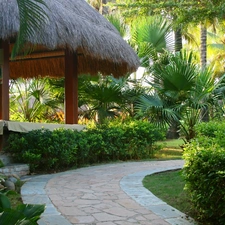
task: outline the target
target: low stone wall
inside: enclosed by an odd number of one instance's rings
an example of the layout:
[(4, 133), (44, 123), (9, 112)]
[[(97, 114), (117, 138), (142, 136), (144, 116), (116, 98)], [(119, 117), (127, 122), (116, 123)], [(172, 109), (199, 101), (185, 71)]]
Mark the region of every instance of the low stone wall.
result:
[(11, 164), (13, 165), (8, 165), (4, 167), (0, 168), (0, 173), (1, 173), (7, 176), (13, 176), (11, 175), (15, 174), (20, 177), (23, 176), (28, 175), (30, 173), (29, 166), (30, 165), (24, 164)]

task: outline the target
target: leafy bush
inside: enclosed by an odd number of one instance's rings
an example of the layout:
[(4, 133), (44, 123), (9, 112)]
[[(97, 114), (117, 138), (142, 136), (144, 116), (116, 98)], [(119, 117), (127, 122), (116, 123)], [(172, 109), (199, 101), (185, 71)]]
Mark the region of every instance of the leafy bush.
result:
[[(119, 120), (113, 120), (106, 124), (102, 125), (98, 125), (94, 127), (88, 129), (87, 133), (88, 132), (97, 134), (97, 133), (103, 137), (103, 142), (97, 147), (101, 146), (103, 148), (99, 150), (101, 154), (101, 158), (104, 160), (119, 160), (138, 159), (142, 159), (151, 158), (154, 152), (154, 143), (159, 140), (163, 140), (165, 138), (165, 134), (161, 132), (152, 124), (146, 121), (133, 120), (124, 122)], [(106, 156), (103, 159), (102, 156)]]
[(28, 163), (30, 166), (31, 171), (38, 170), (48, 170), (66, 168), (76, 162), (76, 154), (77, 146), (75, 137), (78, 132), (70, 130), (57, 129), (52, 132), (46, 129), (42, 129), (40, 130), (34, 130), (25, 134), (10, 134), (8, 141), (8, 149), (12, 154), (16, 161)]
[(211, 137), (215, 137), (217, 132), (219, 132), (217, 131), (224, 132), (225, 134), (225, 123), (221, 123), (221, 121), (211, 121), (209, 122), (204, 122), (199, 124), (195, 127), (196, 133), (198, 137), (203, 136)]
[[(198, 138), (187, 146), (186, 147), (184, 153), (185, 164), (184, 169), (184, 174), (186, 182), (186, 188), (190, 194), (191, 200), (199, 215), (199, 219), (203, 220), (204, 224), (223, 225), (225, 224), (225, 157), (225, 145), (224, 141), (221, 142), (221, 131), (214, 132), (210, 133), (208, 128), (204, 130), (207, 135), (214, 133), (213, 138), (210, 138), (206, 136), (198, 136)], [(224, 140), (224, 131), (223, 133), (223, 138)]]
[(126, 123), (115, 121), (107, 124), (91, 126), (80, 132), (62, 129), (51, 131), (45, 129), (32, 131), (26, 134), (11, 134), (8, 140), (8, 149), (13, 155), (16, 161), (28, 163), (30, 164), (31, 171), (39, 170), (46, 171), (58, 169), (65, 169), (72, 166), (80, 166), (87, 164), (117, 160), (138, 159), (151, 158), (154, 150), (153, 146), (155, 142), (164, 138), (162, 133), (150, 123), (141, 121), (134, 121)]

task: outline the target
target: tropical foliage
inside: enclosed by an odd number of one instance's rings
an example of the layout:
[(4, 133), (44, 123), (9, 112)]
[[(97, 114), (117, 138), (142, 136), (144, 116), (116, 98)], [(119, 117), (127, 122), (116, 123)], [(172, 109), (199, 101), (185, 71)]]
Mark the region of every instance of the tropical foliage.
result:
[(39, 121), (47, 121), (53, 119), (54, 115), (56, 114), (57, 110), (60, 110), (60, 105), (58, 101), (54, 99), (54, 93), (51, 89), (48, 78), (40, 79), (25, 79), (21, 78), (16, 80), (11, 80), (10, 97), (10, 107), (11, 119), (15, 120), (24, 121), (34, 122)]
[(172, 125), (175, 121), (181, 129), (182, 134), (185, 138), (188, 141), (195, 136), (194, 126), (201, 121), (202, 117), (201, 110), (205, 108), (212, 108), (212, 111), (224, 94), (219, 90), (222, 85), (223, 78), (222, 78), (216, 82), (213, 78), (211, 70), (208, 69), (202, 70), (193, 62), (193, 55), (185, 52), (183, 53), (169, 54), (167, 60), (167, 64), (157, 63), (152, 67), (153, 80), (148, 82), (153, 88), (150, 92), (142, 97), (141, 98), (137, 108), (140, 112), (145, 112), (145, 116), (151, 121), (154, 121), (164, 126), (167, 124)]
[[(194, 125), (202, 120), (203, 116), (207, 112), (211, 118), (218, 114), (222, 115), (223, 103), (223, 77), (219, 80), (214, 79), (212, 75), (213, 70), (207, 68), (201, 71), (196, 60), (191, 53), (179, 53), (174, 55), (168, 51), (173, 52), (175, 44), (170, 31), (178, 29), (173, 22), (181, 21), (188, 16), (185, 12), (193, 5), (198, 6), (197, 10), (192, 9), (191, 14), (201, 9), (210, 10), (210, 15), (205, 16), (202, 14), (194, 17), (192, 22), (200, 23), (203, 19), (208, 20), (213, 19), (222, 2), (212, 2), (211, 7), (209, 2), (203, 6), (193, 1), (186, 1), (178, 4), (175, 0), (168, 3), (162, 2), (139, 0), (141, 1), (117, 1), (117, 7), (121, 9), (125, 9), (129, 11), (140, 9), (144, 17), (137, 18), (134, 14), (128, 14), (136, 19), (131, 23), (125, 24), (128, 20), (122, 19), (121, 14), (113, 15), (109, 15), (108, 18), (115, 26), (122, 36), (124, 36), (134, 48), (141, 59), (142, 65), (145, 69), (145, 75), (147, 79), (148, 88), (142, 87), (142, 83), (135, 80), (131, 81), (128, 77), (117, 79), (110, 77), (103, 78), (100, 74), (99, 78), (92, 78), (85, 76), (79, 79), (79, 96), (80, 118), (94, 119), (98, 123), (103, 123), (105, 119), (114, 118), (120, 116), (130, 116), (138, 118), (147, 117), (150, 121), (160, 125), (167, 126), (175, 125), (175, 129), (179, 126), (186, 138), (188, 140), (194, 136)], [(15, 119), (31, 121), (51, 121), (57, 113), (61, 113), (61, 119), (63, 119), (64, 85), (64, 80), (56, 80), (50, 81), (45, 80), (42, 84), (42, 88), (36, 85), (26, 83), (19, 87), (19, 81), (12, 81), (11, 102), (11, 118)], [(37, 14), (39, 9), (38, 5), (43, 3), (38, 1), (37, 7), (28, 4), (29, 0), (24, 0), (20, 6), (21, 10), (36, 10)], [(102, 7), (106, 1), (91, 1), (90, 4), (96, 4)], [(47, 15), (40, 11), (42, 22), (46, 21)], [(210, 46), (219, 48), (219, 45), (212, 44)], [(185, 29), (181, 29), (183, 34)], [(125, 8), (129, 5), (130, 9)], [(191, 36), (186, 35), (189, 39)], [(182, 10), (179, 6), (183, 6)], [(167, 12), (169, 16), (165, 16)], [(29, 28), (29, 24), (25, 28)]]
[(159, 56), (167, 50), (173, 51), (174, 47), (174, 42), (171, 35), (171, 24), (160, 16), (156, 17), (142, 18), (138, 19), (132, 24), (131, 31), (131, 45), (133, 45), (136, 50), (139, 57), (141, 61), (142, 67), (149, 67), (151, 63), (157, 60)]
[(3, 225), (16, 225), (14, 224), (21, 225), (25, 224), (28, 225), (38, 225), (38, 222), (37, 222), (40, 218), (41, 214), (43, 213), (45, 209), (45, 205), (22, 204), (18, 205), (15, 209), (11, 207), (11, 205), (10, 201), (6, 195), (8, 193), (5, 193), (1, 191), (0, 194), (0, 224)]

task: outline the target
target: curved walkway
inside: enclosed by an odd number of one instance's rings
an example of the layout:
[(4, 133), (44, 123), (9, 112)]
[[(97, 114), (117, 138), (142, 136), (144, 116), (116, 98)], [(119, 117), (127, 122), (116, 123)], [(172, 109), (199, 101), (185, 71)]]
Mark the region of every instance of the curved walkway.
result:
[(39, 225), (69, 225), (73, 224), (80, 225), (132, 225), (136, 224), (147, 225), (191, 225), (195, 223), (192, 220), (187, 218), (186, 215), (175, 209), (163, 202), (142, 186), (142, 180), (146, 175), (162, 171), (177, 169), (182, 168), (183, 164), (183, 160), (171, 160), (169, 161), (128, 162), (87, 167), (56, 174), (35, 176), (31, 177), (22, 187), (21, 193), (24, 203), (41, 204), (46, 204), (46, 209), (39, 221)]

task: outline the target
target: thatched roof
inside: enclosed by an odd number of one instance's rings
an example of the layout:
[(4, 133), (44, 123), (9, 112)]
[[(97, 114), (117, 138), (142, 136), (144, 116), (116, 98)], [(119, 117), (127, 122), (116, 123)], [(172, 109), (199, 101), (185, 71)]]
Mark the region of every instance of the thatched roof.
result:
[[(101, 15), (84, 0), (45, 0), (48, 7), (47, 12), (49, 19), (45, 26), (41, 32), (42, 39), (38, 33), (27, 41), (32, 44), (38, 46), (31, 56), (26, 56), (25, 60), (10, 61), (10, 77), (15, 78), (20, 76), (24, 77), (39, 76), (64, 76), (64, 51), (66, 48), (77, 53), (78, 57), (78, 74), (84, 73), (95, 74), (98, 72), (105, 74), (112, 74), (116, 77), (123, 75), (129, 72), (134, 72), (139, 65), (139, 60), (132, 48), (122, 39), (116, 29)], [(0, 39), (5, 40), (14, 40), (19, 30), (19, 14), (16, 0), (1, 0), (0, 5)]]

